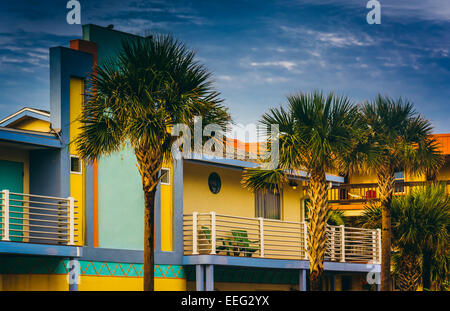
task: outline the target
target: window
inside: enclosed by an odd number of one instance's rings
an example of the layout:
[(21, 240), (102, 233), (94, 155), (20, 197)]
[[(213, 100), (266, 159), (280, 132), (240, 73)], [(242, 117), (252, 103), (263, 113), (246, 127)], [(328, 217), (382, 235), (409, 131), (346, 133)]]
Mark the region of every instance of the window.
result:
[(160, 173), (162, 177), (161, 178), (161, 184), (166, 185), (170, 185), (170, 168), (161, 168), (161, 169)]
[[(349, 198), (348, 192), (349, 188), (338, 188), (339, 194), (339, 200), (348, 200)], [(349, 177), (347, 173), (344, 177), (344, 184), (347, 185), (349, 184)]]
[(218, 194), (221, 188), (221, 181), (220, 176), (216, 173), (214, 172), (210, 174), (208, 180), (208, 184), (210, 191), (214, 194)]
[(82, 172), (82, 168), (81, 159), (77, 156), (71, 155), (70, 158), (70, 172), (72, 173), (81, 174)]
[(301, 221), (307, 221), (309, 219), (308, 216), (308, 206), (310, 203), (310, 199), (308, 198), (306, 198), (302, 200), (302, 205), (303, 217), (301, 217)]
[(279, 192), (275, 192), (268, 190), (261, 190), (255, 192), (255, 216), (264, 218), (273, 219), (281, 219), (281, 213), (280, 196)]
[[(404, 171), (398, 171), (394, 172), (394, 179), (396, 183), (403, 183), (405, 180), (405, 176)], [(404, 193), (405, 191), (404, 185), (395, 185), (394, 188), (394, 193)]]

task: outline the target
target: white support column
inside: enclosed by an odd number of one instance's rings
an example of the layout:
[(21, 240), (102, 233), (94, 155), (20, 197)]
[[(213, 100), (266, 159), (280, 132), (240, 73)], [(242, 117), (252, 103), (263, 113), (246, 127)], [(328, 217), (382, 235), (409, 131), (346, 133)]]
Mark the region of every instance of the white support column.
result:
[(371, 233), (372, 243), (372, 261), (374, 264), (377, 263), (378, 252), (377, 251), (377, 232), (374, 230), (373, 229)]
[(204, 271), (205, 269), (203, 265), (196, 265), (196, 291), (204, 291)]
[(381, 264), (381, 237), (382, 239), (381, 229), (377, 229), (378, 243), (378, 263)]
[(75, 245), (74, 242), (74, 219), (74, 199), (73, 197), (69, 197), (68, 199), (69, 207), (69, 240), (68, 245)]
[(9, 232), (9, 216), (10, 218), (9, 209), (9, 190), (4, 190), (2, 191), (3, 197), (3, 235), (2, 240), (5, 241), (10, 241)]
[(341, 235), (341, 257), (340, 261), (343, 262), (345, 262), (345, 228), (342, 224), (340, 227)]
[(193, 242), (193, 246), (192, 255), (196, 255), (199, 254), (198, 251), (198, 234), (197, 230), (198, 220), (198, 212), (194, 212), (193, 215), (192, 234)]
[(263, 218), (261, 217), (258, 218), (259, 222), (259, 230), (260, 248), (260, 257), (264, 258), (264, 227)]
[(301, 269), (299, 272), (299, 291), (305, 291), (307, 290), (306, 277), (306, 271), (305, 269)]
[(215, 255), (216, 253), (216, 214), (213, 210), (213, 212), (211, 212), (211, 255)]
[(308, 238), (308, 234), (307, 223), (305, 222), (303, 223), (304, 241), (304, 248), (305, 252), (304, 255), (305, 261), (308, 257), (307, 254), (308, 246), (307, 242)]
[(214, 265), (206, 265), (205, 270), (205, 287), (206, 291), (214, 291)]
[(330, 244), (331, 248), (331, 261), (335, 261), (336, 260), (335, 247), (335, 227), (333, 226), (330, 228), (331, 232), (331, 238), (330, 236), (331, 242)]

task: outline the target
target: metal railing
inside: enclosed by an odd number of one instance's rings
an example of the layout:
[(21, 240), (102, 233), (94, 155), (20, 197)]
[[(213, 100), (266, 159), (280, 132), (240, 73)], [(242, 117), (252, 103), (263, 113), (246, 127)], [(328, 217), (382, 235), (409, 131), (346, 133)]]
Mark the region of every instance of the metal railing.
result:
[[(184, 255), (199, 255), (203, 254), (278, 259), (307, 260), (307, 224), (303, 222), (295, 222), (258, 218), (252, 218), (218, 214), (214, 212), (205, 213), (184, 214)], [(379, 263), (381, 259), (381, 231), (340, 226), (327, 226), (326, 235), (327, 239), (325, 261), (363, 263)]]
[(9, 190), (4, 190), (0, 192), (0, 241), (8, 241), (28, 243), (71, 245), (75, 245), (78, 236), (76, 227), (78, 222), (76, 201), (73, 197), (63, 198), (10, 192)]
[[(343, 204), (350, 203), (365, 202), (371, 200), (379, 200), (379, 194), (378, 187), (377, 183), (366, 183), (362, 184), (344, 184), (334, 187), (329, 190), (328, 197), (328, 203), (339, 203)], [(428, 185), (431, 183), (422, 181), (418, 182), (402, 182), (398, 181), (395, 182), (394, 195), (403, 195), (408, 194), (415, 188)], [(449, 195), (450, 193), (450, 180), (438, 181), (446, 184), (446, 190)]]

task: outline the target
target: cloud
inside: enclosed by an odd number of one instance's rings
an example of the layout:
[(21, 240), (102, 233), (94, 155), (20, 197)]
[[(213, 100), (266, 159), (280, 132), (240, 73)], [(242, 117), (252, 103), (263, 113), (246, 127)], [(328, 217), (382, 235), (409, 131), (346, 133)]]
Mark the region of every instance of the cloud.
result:
[(368, 35), (361, 33), (357, 37), (355, 34), (343, 29), (338, 32), (336, 31), (332, 32), (320, 31), (307, 28), (303, 26), (297, 27), (292, 27), (283, 25), (279, 27), (285, 35), (294, 38), (304, 40), (309, 40), (309, 42), (319, 42), (323, 43), (323, 45), (340, 48), (348, 47), (352, 47), (354, 46), (359, 47), (375, 45), (377, 41)]
[(280, 67), (288, 70), (292, 70), (293, 68), (297, 66), (298, 65), (294, 62), (290, 61), (268, 61), (266, 62), (252, 62), (251, 61), (250, 66), (255, 67)]
[(231, 81), (233, 78), (231, 76), (227, 75), (220, 75), (215, 79), (225, 81)]
[[(391, 18), (397, 18), (418, 19), (430, 21), (450, 21), (450, 1), (446, 0), (378, 0), (381, 6), (381, 12), (382, 16), (388, 16)], [(294, 5), (301, 6), (329, 6), (338, 7), (342, 10), (359, 9), (365, 10), (366, 4), (369, 0), (354, 1), (356, 0), (304, 0), (294, 3)]]

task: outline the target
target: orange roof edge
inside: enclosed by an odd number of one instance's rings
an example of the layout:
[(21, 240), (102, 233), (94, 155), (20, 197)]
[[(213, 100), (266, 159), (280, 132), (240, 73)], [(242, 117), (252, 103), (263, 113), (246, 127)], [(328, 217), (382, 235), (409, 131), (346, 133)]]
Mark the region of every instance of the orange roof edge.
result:
[(450, 153), (450, 133), (446, 133), (442, 134), (433, 134), (430, 136), (434, 137), (439, 144), (440, 145), (439, 148), (442, 153), (446, 155), (449, 155)]

